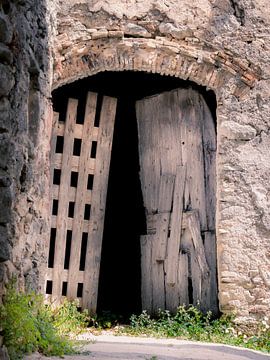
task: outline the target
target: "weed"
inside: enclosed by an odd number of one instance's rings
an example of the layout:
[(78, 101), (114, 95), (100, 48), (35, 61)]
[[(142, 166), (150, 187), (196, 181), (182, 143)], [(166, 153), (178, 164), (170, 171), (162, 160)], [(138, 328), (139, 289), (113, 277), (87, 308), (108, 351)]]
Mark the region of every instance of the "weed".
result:
[(23, 354), (38, 351), (46, 355), (56, 355), (61, 356), (64, 354), (72, 354), (77, 351), (75, 344), (66, 336), (68, 332), (80, 329), (86, 325), (86, 313), (81, 314), (77, 311), (76, 304), (66, 302), (62, 305), (53, 309), (50, 305), (45, 305), (42, 296), (31, 293), (21, 293), (17, 292), (13, 283), (8, 286), (3, 303), (0, 307), (0, 321), (5, 344), (8, 350), (11, 360), (17, 360), (22, 358)]
[(222, 316), (218, 319), (213, 319), (211, 312), (204, 314), (195, 306), (179, 306), (177, 311), (174, 315), (167, 311), (159, 311), (156, 317), (151, 317), (145, 310), (139, 315), (132, 315), (130, 319), (130, 325), (120, 330), (131, 335), (145, 335), (159, 337), (175, 337), (185, 339), (209, 342), (224, 343), (270, 352), (270, 333), (268, 319), (264, 319), (253, 331), (249, 333), (243, 329), (243, 325), (237, 325), (232, 316)]

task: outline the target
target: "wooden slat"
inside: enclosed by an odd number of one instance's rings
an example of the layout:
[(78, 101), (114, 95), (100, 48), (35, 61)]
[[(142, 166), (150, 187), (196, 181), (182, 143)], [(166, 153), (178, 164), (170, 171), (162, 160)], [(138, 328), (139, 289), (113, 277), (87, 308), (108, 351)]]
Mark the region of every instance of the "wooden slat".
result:
[[(78, 172), (79, 170), (79, 166), (80, 158), (77, 156), (73, 156), (72, 159), (71, 167), (71, 171)], [(61, 169), (62, 161), (62, 154), (55, 154), (55, 157), (53, 163), (53, 167), (56, 169)], [(87, 170), (89, 174), (94, 174), (95, 164), (96, 160), (94, 159), (89, 159), (89, 161), (87, 165)]]
[[(55, 155), (56, 155), (55, 152), (56, 146), (57, 136), (55, 132), (55, 127), (58, 122), (59, 117), (59, 113), (54, 112), (53, 115), (52, 133), (51, 137), (50, 150), (50, 164), (53, 164), (54, 163)], [(51, 165), (50, 172), (50, 183), (51, 189), (53, 185), (53, 181), (54, 167)], [(53, 193), (51, 190), (50, 205), (50, 215), (52, 214), (53, 198)], [(57, 197), (58, 199), (58, 195), (57, 193)]]
[[(74, 187), (70, 187), (69, 190), (68, 197), (70, 202), (74, 202), (76, 197), (76, 188)], [(53, 185), (52, 188), (52, 198), (54, 199), (58, 199), (59, 195), (59, 189), (60, 189), (59, 185)], [(92, 191), (90, 190), (86, 190), (85, 195), (85, 203), (91, 204)]]
[(195, 255), (197, 259), (198, 263), (200, 269), (202, 274), (209, 274), (209, 268), (206, 259), (204, 247), (201, 235), (199, 215), (197, 211), (192, 211), (189, 216), (188, 219), (189, 229), (191, 234), (195, 252)]
[(168, 212), (166, 213), (161, 213), (154, 215), (155, 219), (156, 229), (156, 234), (154, 235), (153, 250), (153, 258), (157, 261), (164, 261), (166, 256), (167, 248), (168, 235), (170, 218), (170, 213)]
[(157, 314), (159, 309), (165, 309), (165, 289), (164, 276), (165, 278), (164, 269), (164, 263), (162, 260), (161, 262), (157, 261), (156, 260), (153, 255), (153, 248), (152, 250), (152, 262), (151, 260), (152, 268), (152, 309), (151, 313), (155, 315), (156, 314)]
[(172, 200), (174, 185), (175, 179), (175, 175), (173, 174), (162, 174), (160, 180), (159, 191), (158, 208), (158, 212), (161, 213), (166, 212), (170, 212), (172, 208)]
[(186, 166), (177, 166), (177, 170), (175, 184), (173, 202), (173, 208), (171, 218), (171, 232), (170, 237), (168, 241), (167, 252), (168, 266), (166, 280), (167, 284), (175, 284), (177, 280), (178, 267), (177, 269), (179, 251), (180, 247), (180, 240), (182, 228), (182, 223), (183, 201), (183, 197), (185, 185), (186, 173)]
[(83, 307), (88, 309), (92, 313), (96, 312), (100, 263), (102, 241), (107, 191), (108, 178), (112, 143), (115, 117), (117, 100), (113, 98), (104, 97), (101, 112), (100, 118), (99, 135), (97, 144), (96, 163), (95, 173), (93, 185), (92, 196), (91, 215), (89, 232), (91, 236), (88, 242), (87, 247), (83, 295)]
[(94, 125), (96, 110), (97, 98), (97, 94), (93, 93), (88, 93), (85, 113), (83, 135), (82, 133), (81, 154), (79, 158), (79, 166), (78, 180), (74, 212), (73, 227), (73, 240), (71, 246), (68, 283), (67, 294), (70, 300), (76, 298), (77, 294), (78, 274), (80, 262), (81, 242), (84, 225), (85, 195), (87, 185), (89, 170), (91, 139)]
[[(80, 124), (75, 124), (74, 131), (74, 138), (82, 139), (83, 133), (84, 125)], [(63, 122), (58, 122), (58, 125), (56, 126), (55, 131), (56, 135), (60, 136), (64, 136), (65, 123)], [(93, 141), (97, 141), (98, 138), (99, 128), (94, 126), (92, 136)]]
[(151, 235), (143, 235), (140, 237), (141, 249), (141, 291), (143, 295), (142, 298), (142, 310), (147, 310), (150, 314), (152, 311), (152, 299), (153, 297), (152, 288), (152, 237)]
[(217, 264), (216, 242), (216, 238), (215, 233), (211, 232), (205, 232), (204, 235), (204, 245), (206, 258), (208, 265), (210, 269), (210, 277), (209, 300), (209, 305), (208, 309), (212, 309), (211, 310), (214, 315), (217, 315), (219, 310), (218, 308), (218, 304), (217, 299), (218, 298), (217, 291)]
[(60, 300), (60, 296), (62, 289), (62, 272), (64, 268), (65, 243), (67, 226), (67, 211), (69, 199), (68, 197), (70, 184), (70, 178), (72, 162), (74, 131), (78, 101), (74, 99), (69, 99), (64, 134), (64, 142), (62, 164), (60, 186), (58, 208), (57, 225), (57, 229), (55, 245), (54, 263), (53, 282), (52, 296), (54, 301), (56, 302)]
[(183, 164), (186, 164), (188, 168), (189, 195), (191, 200), (191, 208), (200, 210), (199, 211), (202, 230), (207, 230), (206, 211), (205, 205), (206, 203), (205, 192), (204, 169), (204, 158), (202, 140), (202, 128), (200, 112), (201, 110), (198, 92), (191, 89), (186, 90), (178, 90), (178, 100), (182, 110), (181, 123), (181, 140)]
[[(72, 230), (73, 226), (73, 218), (67, 218), (66, 223), (66, 229), (68, 230)], [(82, 231), (88, 233), (89, 229), (89, 222), (88, 220), (84, 220), (83, 222), (83, 226)], [(57, 216), (52, 216), (51, 219), (51, 227), (56, 228), (57, 224)]]
[[(68, 282), (68, 277), (69, 271), (67, 270), (63, 270), (61, 276), (61, 280), (65, 282)], [(78, 271), (77, 275), (77, 279), (78, 283), (83, 283), (84, 275), (84, 271)], [(48, 268), (47, 271), (47, 280), (53, 280), (53, 268)]]
[(180, 252), (179, 257), (178, 276), (179, 299), (179, 304), (182, 304), (189, 305), (188, 285), (188, 254), (186, 253)]
[(214, 121), (210, 111), (202, 96), (200, 96), (201, 109), (200, 113), (202, 125), (202, 136), (204, 152), (205, 188), (205, 195), (207, 200), (205, 204), (206, 209), (207, 225), (208, 230), (215, 230), (215, 220), (216, 198), (216, 133)]

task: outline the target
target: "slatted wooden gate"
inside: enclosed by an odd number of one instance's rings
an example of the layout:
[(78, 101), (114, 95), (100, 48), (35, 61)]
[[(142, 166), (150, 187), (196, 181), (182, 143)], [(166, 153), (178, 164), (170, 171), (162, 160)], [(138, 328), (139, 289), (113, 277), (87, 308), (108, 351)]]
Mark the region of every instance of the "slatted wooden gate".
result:
[(55, 112), (51, 148), (52, 187), (51, 210), (52, 216), (49, 260), (46, 283), (46, 293), (51, 296), (52, 300), (57, 303), (61, 301), (62, 296), (66, 296), (70, 299), (79, 298), (83, 308), (87, 308), (92, 312), (96, 312), (100, 261), (108, 177), (116, 107), (116, 99), (107, 97), (103, 98), (100, 114), (96, 112), (97, 106), (97, 93), (88, 93), (83, 124), (77, 123), (77, 114), (78, 100), (69, 98), (65, 123), (58, 121), (60, 115)]
[(138, 101), (136, 106), (139, 140), (140, 174), (144, 204), (147, 216), (147, 235), (141, 236), (142, 272), (142, 307), (152, 313), (156, 313), (159, 308), (175, 311), (179, 304), (199, 303), (202, 310), (210, 310), (217, 312), (216, 254), (215, 231), (215, 164), (216, 138), (214, 122), (210, 112), (202, 96), (193, 89), (180, 89), (179, 90), (165, 93)]

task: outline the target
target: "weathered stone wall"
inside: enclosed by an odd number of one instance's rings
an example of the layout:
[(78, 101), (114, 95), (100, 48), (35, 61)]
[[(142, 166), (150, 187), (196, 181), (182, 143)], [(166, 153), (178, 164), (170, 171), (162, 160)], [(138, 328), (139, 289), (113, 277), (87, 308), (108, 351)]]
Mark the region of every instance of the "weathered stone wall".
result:
[(48, 156), (49, 132), (51, 108), (50, 101), (48, 35), (46, 2), (42, 1), (28, 0), (0, 0), (0, 199), (1, 203), (0, 212), (0, 301), (6, 284), (13, 274), (17, 277), (20, 288), (40, 289), (43, 268), (46, 254), (46, 242), (48, 230), (47, 224), (48, 180), (49, 169)]
[[(270, 58), (270, 12), (267, 0), (145, 0), (141, 1), (99, 0), (40, 1), (28, 0), (0, 0), (0, 197), (2, 204), (0, 211), (0, 281), (2, 294), (4, 284), (12, 273), (18, 274), (21, 286), (40, 289), (43, 281), (43, 266), (46, 261), (48, 233), (49, 167), (48, 153), (51, 122), (50, 85), (51, 63), (54, 68), (54, 88), (100, 71), (111, 70), (132, 70), (166, 74), (192, 80), (215, 91), (218, 105), (217, 112), (218, 149), (217, 170), (217, 233), (220, 307), (223, 312), (237, 310), (240, 320), (255, 319), (270, 313), (270, 206), (269, 202), (270, 186), (269, 138)], [(47, 46), (54, 50), (51, 57)]]
[(257, 319), (270, 313), (270, 185), (269, 181), (270, 173), (269, 151), (270, 145), (269, 125), (270, 49), (270, 12), (267, 0), (145, 0), (141, 1), (129, 0), (72, 0), (57, 2), (57, 23), (54, 52), (54, 88), (100, 71), (111, 70), (138, 70), (166, 74), (192, 80), (215, 91), (218, 105), (217, 110), (218, 153), (217, 164), (217, 231), (219, 290), (220, 310), (226, 313), (236, 310), (241, 320)]

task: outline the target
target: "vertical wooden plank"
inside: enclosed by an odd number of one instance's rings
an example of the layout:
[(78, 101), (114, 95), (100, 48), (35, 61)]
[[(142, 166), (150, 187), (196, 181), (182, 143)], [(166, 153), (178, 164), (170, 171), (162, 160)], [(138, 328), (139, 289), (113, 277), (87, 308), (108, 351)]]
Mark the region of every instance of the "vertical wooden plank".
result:
[(185, 305), (189, 305), (188, 284), (188, 254), (181, 251), (179, 255), (178, 277), (179, 297), (179, 304)]
[(218, 303), (217, 298), (218, 300), (217, 287), (217, 265), (216, 242), (216, 237), (214, 232), (205, 232), (204, 235), (204, 244), (207, 263), (208, 263), (210, 271), (210, 277), (209, 300), (209, 305), (208, 309), (210, 309), (214, 315), (218, 315)]
[(165, 290), (164, 275), (165, 277), (164, 270), (164, 262), (162, 261), (156, 261), (153, 256), (153, 250), (152, 252), (152, 304), (152, 312), (153, 314), (157, 314), (159, 309), (165, 309)]
[(71, 246), (69, 270), (67, 293), (68, 299), (73, 299), (77, 297), (77, 289), (80, 259), (81, 242), (83, 230), (84, 222), (85, 196), (87, 189), (87, 185), (89, 169), (90, 156), (91, 140), (94, 124), (96, 110), (97, 94), (88, 92), (84, 121), (81, 146), (81, 153), (79, 161), (78, 178), (74, 212), (73, 225), (72, 231), (73, 237)]
[(54, 162), (56, 147), (57, 135), (56, 128), (59, 118), (59, 113), (54, 112), (53, 115), (53, 121), (51, 134), (50, 153), (50, 162), (51, 166), (50, 173), (50, 187), (51, 191), (50, 195), (50, 216), (52, 216), (52, 208), (53, 204), (54, 194), (52, 190), (53, 184), (54, 166)]
[(212, 231), (215, 229), (215, 220), (216, 198), (216, 133), (214, 121), (211, 113), (209, 109), (201, 95), (200, 97), (200, 102), (201, 108), (200, 115), (202, 118), (202, 136), (204, 152), (204, 164), (205, 186), (206, 199), (207, 199), (205, 206), (206, 206), (206, 212), (208, 229)]
[(189, 229), (191, 234), (196, 258), (197, 258), (198, 264), (202, 274), (208, 274), (209, 276), (209, 268), (206, 259), (204, 247), (203, 242), (201, 237), (200, 226), (199, 213), (195, 210), (193, 210), (188, 217), (188, 221)]
[(155, 215), (154, 216), (156, 220), (155, 222), (156, 226), (156, 233), (154, 237), (153, 247), (153, 255), (156, 261), (164, 261), (166, 256), (167, 246), (168, 236), (170, 217), (170, 213), (168, 212), (166, 213), (159, 213)]
[(182, 110), (181, 133), (181, 140), (183, 164), (186, 164), (188, 168), (188, 179), (190, 192), (189, 192), (191, 203), (191, 209), (199, 209), (200, 219), (202, 230), (207, 230), (206, 214), (205, 203), (206, 205), (205, 191), (204, 168), (204, 158), (202, 140), (202, 120), (199, 113), (201, 110), (198, 93), (191, 89), (185, 91), (181, 90), (178, 93), (179, 104)]
[(153, 296), (152, 289), (152, 235), (143, 235), (140, 237), (141, 249), (141, 291), (143, 295), (142, 298), (142, 310), (147, 310), (148, 314), (152, 312), (152, 300)]
[(170, 212), (172, 208), (172, 199), (174, 187), (175, 178), (175, 174), (170, 174), (166, 173), (161, 175), (160, 180), (159, 190), (158, 207), (158, 212), (161, 213), (166, 212)]
[(87, 246), (86, 259), (84, 275), (84, 284), (82, 304), (83, 304), (83, 308), (88, 308), (91, 313), (95, 313), (97, 304), (98, 286), (100, 263), (101, 251), (105, 212), (107, 191), (109, 169), (113, 136), (117, 99), (106, 97), (104, 97), (103, 100), (100, 118), (99, 132), (96, 157), (96, 165), (92, 193), (91, 216), (89, 229), (90, 237)]
[(160, 173), (159, 149), (157, 147), (157, 140), (159, 137), (159, 130), (155, 113), (151, 110), (159, 108), (159, 104), (156, 98), (153, 97), (136, 102), (136, 111), (138, 130), (138, 135), (139, 143), (138, 141), (140, 166), (140, 178), (144, 205), (148, 214), (153, 214), (157, 212), (158, 202), (159, 183)]
[(171, 232), (170, 237), (168, 241), (167, 252), (168, 266), (167, 271), (166, 282), (169, 284), (175, 284), (177, 280), (177, 274), (178, 270), (177, 268), (179, 251), (180, 247), (180, 240), (182, 228), (182, 223), (183, 201), (183, 197), (185, 185), (186, 171), (186, 166), (177, 166), (177, 170), (175, 184), (173, 202), (173, 206), (171, 218)]
[(206, 310), (209, 306), (210, 275), (209, 267), (206, 260), (205, 251), (200, 231), (200, 224), (198, 211), (192, 211), (188, 217), (188, 222), (193, 244), (191, 255), (191, 264), (193, 291), (193, 304), (196, 305), (199, 301), (201, 310)]
[(69, 192), (71, 169), (72, 165), (73, 149), (74, 130), (76, 119), (78, 101), (74, 99), (69, 99), (64, 133), (64, 143), (62, 161), (61, 175), (58, 205), (57, 228), (55, 247), (53, 281), (52, 298), (54, 302), (59, 302), (62, 294), (62, 281), (61, 276), (64, 269), (64, 260), (66, 240), (67, 222), (67, 211), (69, 199)]

